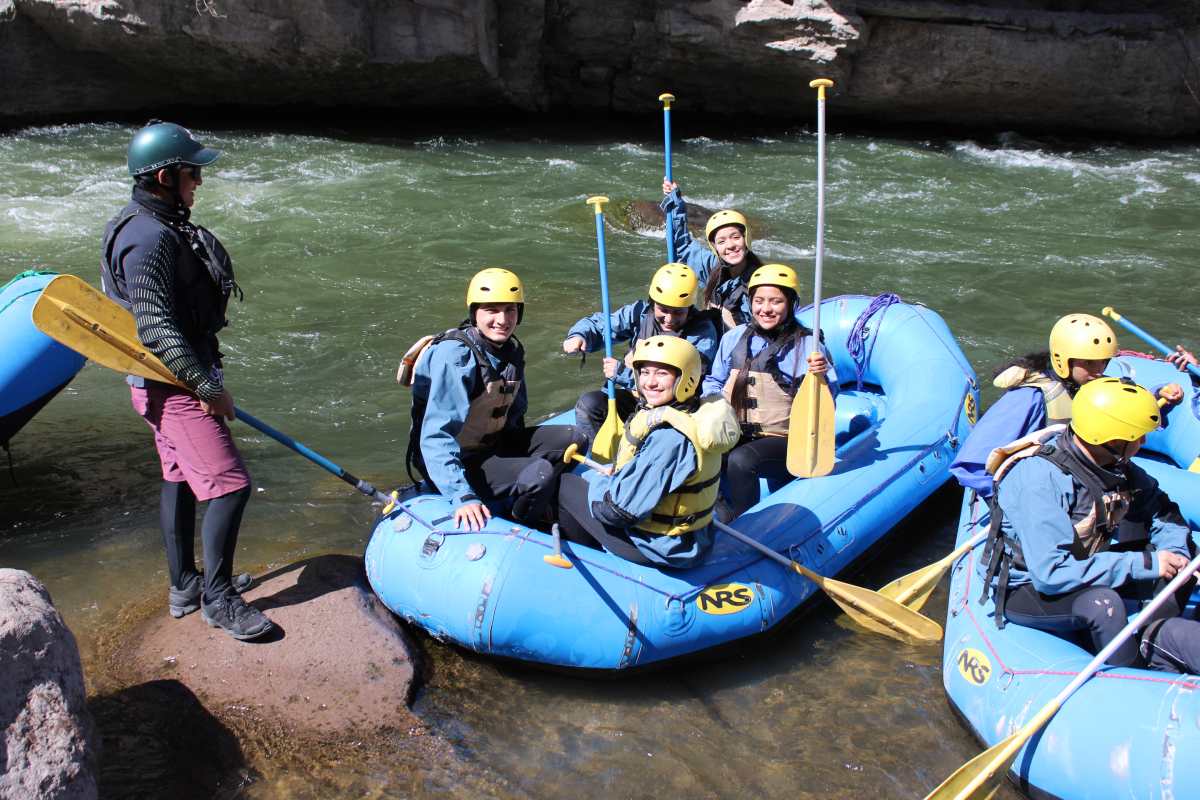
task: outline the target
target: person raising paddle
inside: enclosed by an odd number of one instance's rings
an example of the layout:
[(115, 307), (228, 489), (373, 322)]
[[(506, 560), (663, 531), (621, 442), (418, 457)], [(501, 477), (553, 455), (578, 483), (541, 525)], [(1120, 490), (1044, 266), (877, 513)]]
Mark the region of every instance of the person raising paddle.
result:
[[(636, 409), (636, 379), (631, 362), (638, 342), (655, 335), (680, 336), (694, 346), (700, 354), (703, 375), (709, 372), (719, 338), (717, 327), (711, 316), (695, 308), (698, 290), (697, 277), (691, 268), (683, 264), (673, 263), (662, 266), (651, 279), (648, 297), (623, 306), (611, 314), (612, 341), (631, 341), (623, 363), (614, 358), (604, 358), (604, 375), (615, 381), (617, 413), (624, 422)], [(594, 352), (604, 347), (604, 327), (603, 312), (598, 312), (576, 322), (570, 329), (562, 345), (563, 353)], [(607, 393), (601, 389), (582, 394), (575, 408), (577, 432), (590, 443), (604, 421), (607, 410)]]
[[(171, 583), (168, 594), (170, 615), (178, 618), (199, 609), (205, 621), (239, 639), (254, 639), (272, 630), (273, 622), (237, 594), (249, 586), (249, 575), (233, 576), (232, 567), (243, 512), (251, 492), (250, 478), (225, 421), (234, 418), (234, 400), (224, 384), (217, 332), (228, 324), (225, 315), (230, 294), (241, 296), (227, 252), (208, 230), (189, 221), (196, 191), (203, 184), (202, 171), (220, 157), (220, 151), (202, 146), (186, 128), (154, 120), (135, 134), (127, 153), (128, 170), (134, 181), (131, 202), (107, 225), (102, 245), (101, 283), (106, 294), (134, 315), (139, 339), (188, 389), (130, 375), (132, 406), (151, 427), (162, 468), (161, 521)], [(208, 502), (201, 529), (205, 567), (203, 577), (195, 567), (194, 550), (196, 502)]]
[[(1130, 460), (1162, 419), (1158, 402), (1150, 392), (1126, 379), (1100, 377), (1081, 387), (1073, 398), (1069, 426), (1051, 426), (998, 449), (988, 464), (993, 483), (990, 536), (979, 565), (985, 592), (995, 598), (997, 627), (1009, 621), (1066, 636), (1078, 630), (1088, 634), (1093, 654), (1099, 651), (1121, 631), (1127, 621), (1124, 598), (1144, 599), (1157, 580), (1156, 592), (1191, 561), (1191, 533), (1179, 510), (1153, 478)], [(1147, 666), (1154, 669), (1200, 675), (1200, 623), (1179, 617), (1195, 585), (1189, 580), (1140, 634), (1117, 649), (1106, 662), (1116, 666)], [(1132, 550), (1118, 541), (1123, 522), (1148, 531), (1149, 543)]]
[(525, 427), (524, 418), (528, 403), (524, 374), (524, 348), (514, 334), (524, 315), (525, 297), (522, 281), (508, 269), (490, 268), (478, 272), (470, 281), (466, 295), (468, 319), (457, 327), (429, 339), (415, 359), (412, 381), (412, 423), (408, 452), (409, 468), (416, 466), (452, 505), (456, 529), (481, 530), (495, 513), (503, 513), (515, 521), (532, 525), (541, 523), (564, 465), (561, 457), (570, 444), (581, 444), (572, 426)]
[(793, 400), (806, 372), (826, 377), (831, 391), (836, 395), (838, 383), (831, 356), (822, 341), (818, 347), (812, 332), (797, 321), (799, 280), (793, 268), (780, 264), (768, 264), (756, 270), (748, 282), (752, 320), (723, 334), (711, 374), (704, 379), (703, 395), (722, 393), (735, 409), (741, 426), (741, 440), (727, 457), (724, 488), (727, 502), (718, 503), (718, 519), (728, 523), (759, 501), (759, 479), (780, 480), (790, 479), (786, 464), (789, 424)]
[(751, 240), (750, 231), (746, 218), (739, 212), (729, 209), (718, 211), (709, 218), (705, 228), (706, 243), (696, 242), (689, 231), (687, 220), (687, 206), (676, 183), (664, 177), (663, 186), (664, 198), (660, 205), (674, 228), (666, 234), (672, 237), (677, 259), (693, 269), (704, 292), (702, 307), (719, 311), (726, 331), (751, 319), (747, 282), (749, 277), (763, 262), (750, 250)]
[[(1102, 376), (1118, 350), (1117, 336), (1104, 319), (1088, 314), (1069, 314), (1059, 319), (1050, 331), (1049, 350), (1025, 355), (1001, 367), (994, 375), (993, 385), (1005, 391), (974, 427), (949, 469), (964, 488), (973, 489), (982, 497), (990, 497), (993, 483), (985, 468), (988, 457), (995, 448), (1052, 424), (1068, 422), (1071, 415), (1072, 399), (1081, 387)], [(1156, 395), (1172, 403), (1178, 403), (1183, 397), (1182, 387), (1173, 383), (1157, 388)]]

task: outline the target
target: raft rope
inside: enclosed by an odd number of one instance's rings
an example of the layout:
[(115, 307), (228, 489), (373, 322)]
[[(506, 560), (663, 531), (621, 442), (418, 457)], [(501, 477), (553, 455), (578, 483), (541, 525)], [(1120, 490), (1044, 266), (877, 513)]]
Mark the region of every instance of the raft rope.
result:
[(902, 302), (901, 297), (894, 293), (882, 293), (872, 299), (871, 303), (857, 318), (847, 339), (848, 351), (854, 361), (856, 369), (856, 389), (862, 391), (864, 383), (863, 378), (874, 342), (868, 347), (868, 340), (871, 335), (871, 329), (867, 326), (873, 316), (884, 311), (892, 305)]
[[(29, 277), (43, 275), (57, 275), (58, 273), (51, 271), (34, 269), (22, 272), (17, 275), (0, 287), (0, 294), (11, 285), (22, 279)], [(43, 287), (28, 290), (9, 299), (9, 301), (0, 307), (0, 313), (3, 313), (7, 308), (20, 299), (31, 294), (37, 294), (41, 292)]]

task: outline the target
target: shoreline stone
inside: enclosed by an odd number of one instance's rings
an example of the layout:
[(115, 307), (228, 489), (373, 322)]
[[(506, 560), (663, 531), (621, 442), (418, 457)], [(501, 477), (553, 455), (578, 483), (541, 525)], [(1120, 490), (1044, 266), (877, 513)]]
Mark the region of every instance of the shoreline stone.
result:
[(53, 605), (47, 589), (29, 573), (14, 569), (0, 569), (0, 766), (0, 799), (52, 798), (56, 800), (87, 800), (98, 796), (96, 742), (94, 723), (86, 702), (83, 674), (76, 640)]

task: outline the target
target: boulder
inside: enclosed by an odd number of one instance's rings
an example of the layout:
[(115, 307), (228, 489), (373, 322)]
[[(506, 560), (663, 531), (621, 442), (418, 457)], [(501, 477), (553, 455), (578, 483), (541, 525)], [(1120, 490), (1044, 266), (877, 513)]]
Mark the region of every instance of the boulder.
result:
[(93, 721), (87, 707), (80, 657), (75, 638), (53, 605), (46, 588), (27, 572), (13, 569), (0, 569), (0, 730), (0, 798), (27, 800), (31, 798), (84, 799), (97, 797), (97, 764)]
[(148, 681), (179, 681), (214, 715), (238, 728), (280, 726), (294, 733), (327, 736), (391, 729), (408, 729), (419, 724), (407, 709), (414, 689), (414, 648), (395, 617), (377, 601), (367, 584), (361, 558), (326, 554), (286, 566), (262, 575), (242, 597), (272, 618), (277, 630), (257, 641), (239, 642), (222, 631), (208, 626), (197, 612), (176, 621), (163, 610), (127, 636), (123, 650), (133, 678)]

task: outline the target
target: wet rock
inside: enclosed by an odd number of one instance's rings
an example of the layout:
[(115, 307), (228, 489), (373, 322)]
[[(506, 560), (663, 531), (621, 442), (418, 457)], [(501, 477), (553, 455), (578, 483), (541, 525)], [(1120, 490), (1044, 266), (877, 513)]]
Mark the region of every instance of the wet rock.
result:
[[(628, 230), (637, 231), (661, 230), (664, 225), (664, 213), (656, 201), (645, 200), (631, 200), (617, 203), (616, 223)], [(716, 210), (688, 202), (688, 224), (689, 230), (694, 238), (703, 241), (705, 225), (708, 219)], [(753, 238), (763, 238), (767, 236), (767, 227), (759, 220), (748, 216)]]
[(377, 601), (367, 585), (361, 558), (327, 554), (283, 567), (261, 576), (243, 597), (274, 620), (276, 631), (255, 642), (240, 642), (204, 622), (198, 612), (175, 621), (165, 609), (128, 637), (128, 657), (133, 674), (144, 680), (174, 680), (184, 685), (216, 716), (283, 726), (297, 732), (335, 734), (415, 725), (407, 706), (414, 688), (414, 651), (398, 621)]
[(83, 675), (76, 640), (53, 605), (46, 588), (27, 572), (0, 568), (0, 732), (0, 798), (44, 798), (81, 799), (98, 797), (93, 721), (86, 705)]
[(1039, 0), (963, 4), (947, 0), (717, 0), (693, 3), (635, 0), (395, 0), (325, 0), (318, 4), (286, 0), (0, 0), (0, 91), (0, 115), (11, 121), (51, 116), (98, 115), (160, 107), (208, 109), (215, 105), (271, 109), (292, 104), (317, 108), (564, 111), (571, 109), (652, 114), (664, 88), (677, 94), (680, 114), (751, 115), (812, 123), (814, 98), (806, 83), (817, 76), (837, 80), (830, 113), (882, 127), (920, 123), (971, 127), (1056, 129), (1156, 136), (1183, 136), (1200, 131), (1200, 6), (1192, 0), (1103, 0), (1068, 4)]

